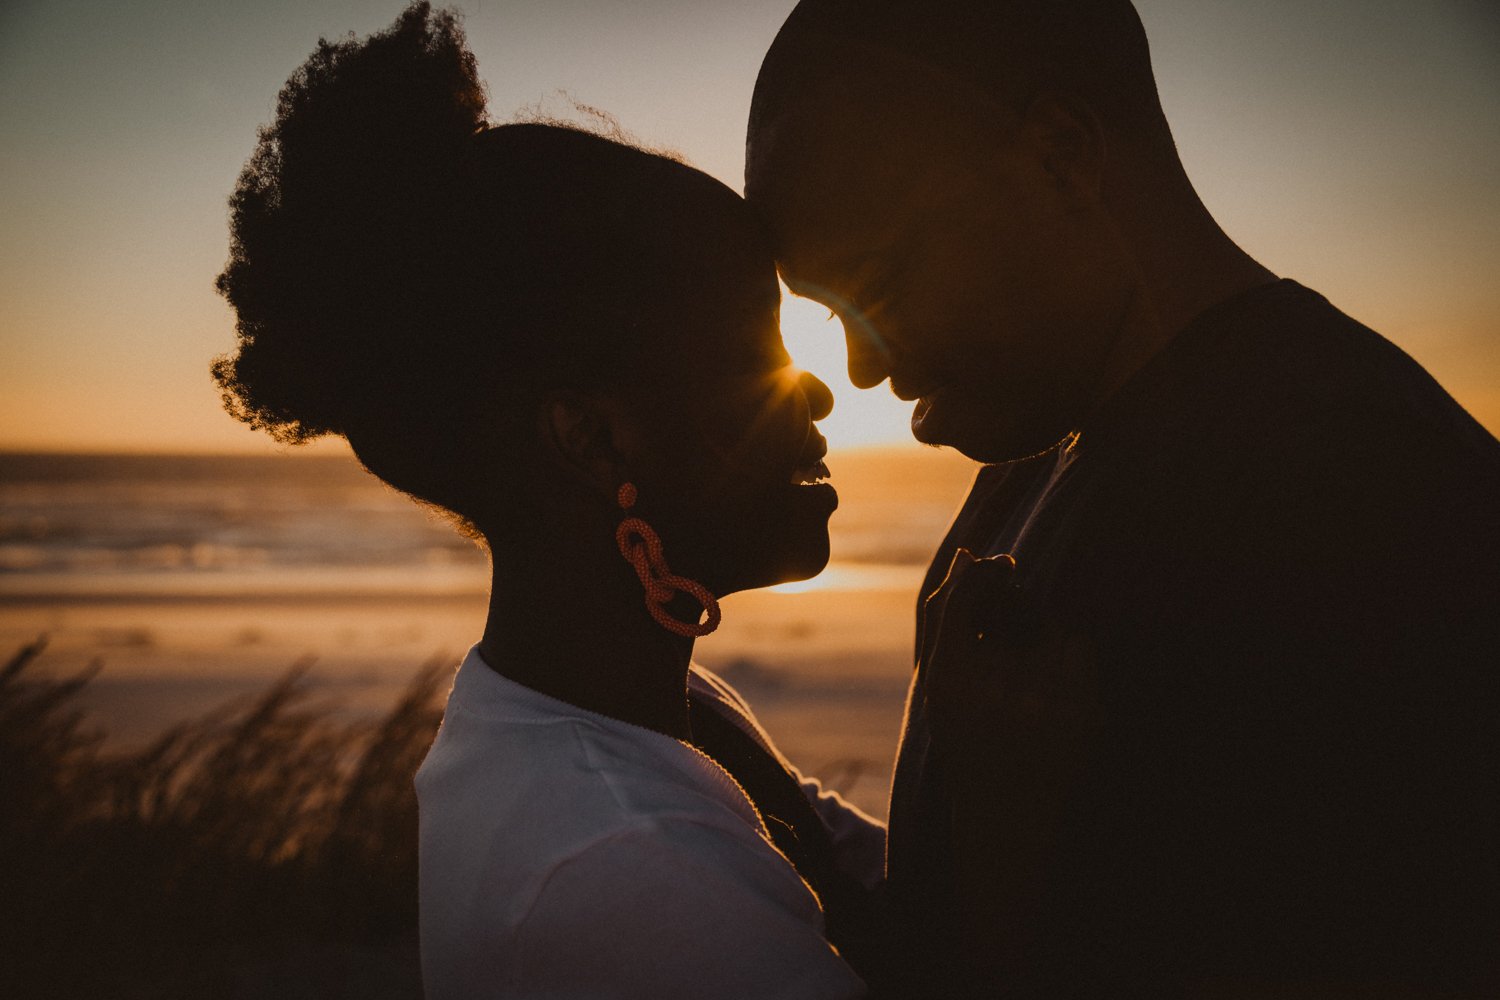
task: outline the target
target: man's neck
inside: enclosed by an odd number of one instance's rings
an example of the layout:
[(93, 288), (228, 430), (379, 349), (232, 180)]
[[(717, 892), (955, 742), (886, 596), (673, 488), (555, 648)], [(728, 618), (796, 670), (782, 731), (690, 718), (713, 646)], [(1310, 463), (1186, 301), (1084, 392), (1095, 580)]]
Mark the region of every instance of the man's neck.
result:
[(1168, 207), (1135, 205), (1115, 211), (1117, 223), (1125, 240), (1132, 249), (1137, 275), (1137, 285), (1120, 321), (1120, 333), (1100, 380), (1100, 402), (1109, 397), (1208, 309), (1254, 288), (1275, 282), (1278, 277), (1239, 248), (1219, 227), (1188, 186), (1180, 197), (1171, 200)]

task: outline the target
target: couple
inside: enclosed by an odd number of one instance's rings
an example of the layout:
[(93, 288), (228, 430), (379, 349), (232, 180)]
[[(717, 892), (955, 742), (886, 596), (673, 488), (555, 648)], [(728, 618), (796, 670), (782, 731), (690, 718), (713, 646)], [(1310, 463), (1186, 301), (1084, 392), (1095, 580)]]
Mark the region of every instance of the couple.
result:
[[(419, 774), (423, 966), (429, 997), (1476, 996), (1496, 982), (1496, 632), (1500, 625), (1500, 447), (1407, 356), (1309, 290), (1272, 274), (1235, 246), (1193, 195), (1156, 97), (1144, 32), (1128, 0), (802, 0), (764, 60), (750, 116), (745, 200), (685, 164), (620, 140), (547, 123), (487, 126), (482, 88), (454, 17), (415, 3), (385, 34), (321, 46), (289, 82), (234, 195), (232, 255), (219, 286), (238, 312), (239, 349), (214, 369), (232, 413), (287, 443), (341, 433), (370, 471), (483, 539), (494, 561), (489, 622), (458, 672), (441, 731)], [(825, 303), (844, 320), (852, 381), (916, 400), (913, 434), (984, 463), (920, 595), (917, 664), (886, 830), (788, 764), (732, 688), (690, 662), (694, 639), (718, 624), (718, 596), (819, 573), (835, 501), (815, 424), (833, 405), (827, 386), (791, 367), (777, 332), (778, 268), (792, 289)]]

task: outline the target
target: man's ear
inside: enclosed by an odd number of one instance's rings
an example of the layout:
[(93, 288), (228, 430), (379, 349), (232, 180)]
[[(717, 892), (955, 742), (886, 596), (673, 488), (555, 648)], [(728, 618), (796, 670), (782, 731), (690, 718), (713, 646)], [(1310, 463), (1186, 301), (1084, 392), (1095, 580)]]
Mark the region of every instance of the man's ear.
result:
[(537, 411), (538, 424), (537, 429), (544, 458), (562, 475), (587, 490), (612, 498), (626, 475), (618, 444), (621, 433), (619, 409), (607, 400), (574, 392), (556, 392), (543, 399)]
[(1085, 102), (1068, 96), (1048, 93), (1035, 97), (1022, 116), (1021, 131), (1037, 151), (1044, 171), (1065, 197), (1082, 202), (1095, 203), (1102, 197), (1103, 179), (1107, 150), (1105, 133), (1097, 116)]

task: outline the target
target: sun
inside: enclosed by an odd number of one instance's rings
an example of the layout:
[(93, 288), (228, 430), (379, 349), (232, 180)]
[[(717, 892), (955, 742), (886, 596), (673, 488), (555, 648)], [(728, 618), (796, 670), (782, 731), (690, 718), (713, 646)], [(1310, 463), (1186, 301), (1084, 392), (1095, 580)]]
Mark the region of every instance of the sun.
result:
[(781, 290), (781, 329), (785, 346), (798, 365), (834, 387), (847, 383), (846, 366), (847, 361), (842, 324), (827, 307), (813, 300), (793, 295), (783, 283)]
[(910, 404), (896, 399), (885, 384), (870, 390), (858, 390), (849, 382), (843, 325), (827, 307), (813, 300), (793, 295), (783, 284), (781, 304), (781, 327), (784, 344), (798, 366), (814, 374), (831, 388), (835, 397), (834, 411), (819, 426), (834, 450), (863, 446), (913, 444), (909, 431)]

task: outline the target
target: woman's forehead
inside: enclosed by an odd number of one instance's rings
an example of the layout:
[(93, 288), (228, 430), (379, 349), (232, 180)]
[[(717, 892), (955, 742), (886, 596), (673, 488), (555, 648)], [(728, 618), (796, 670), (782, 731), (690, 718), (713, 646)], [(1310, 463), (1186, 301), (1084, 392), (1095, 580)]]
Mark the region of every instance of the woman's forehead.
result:
[(779, 287), (773, 282), (769, 301), (763, 295), (743, 296), (744, 288), (740, 286), (740, 302), (723, 297), (703, 310), (675, 310), (670, 321), (672, 329), (658, 340), (658, 370), (669, 376), (700, 380), (775, 372), (792, 362), (782, 340), (779, 325)]

